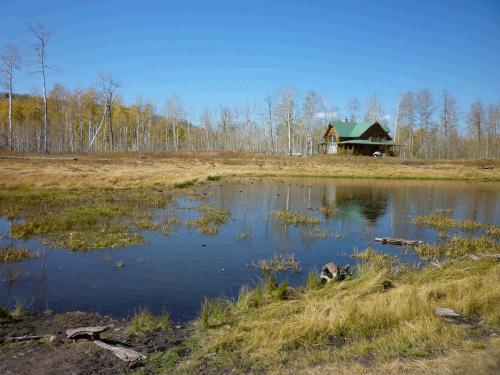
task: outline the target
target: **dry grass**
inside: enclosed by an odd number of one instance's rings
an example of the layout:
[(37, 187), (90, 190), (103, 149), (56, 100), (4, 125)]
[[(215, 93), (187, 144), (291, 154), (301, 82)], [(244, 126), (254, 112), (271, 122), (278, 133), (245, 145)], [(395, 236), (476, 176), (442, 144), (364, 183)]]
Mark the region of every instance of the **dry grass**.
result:
[(168, 314), (164, 313), (159, 316), (156, 316), (147, 309), (142, 309), (134, 314), (130, 322), (127, 332), (128, 336), (135, 336), (144, 337), (154, 332), (163, 331), (169, 329), (171, 325), (170, 319)]
[[(463, 353), (470, 361), (460, 361), (462, 373), (487, 373), (493, 368), (498, 370), (499, 366), (493, 355), (499, 352), (499, 340), (489, 335), (500, 330), (500, 263), (490, 260), (458, 260), (450, 262), (442, 268), (408, 269), (394, 266), (392, 258), (371, 250), (357, 255), (364, 260), (355, 277), (343, 282), (320, 286), (310, 281), (308, 288), (292, 290), (286, 286), (286, 298), (272, 298), (266, 290), (266, 283), (254, 289), (242, 289), (238, 301), (217, 310), (218, 324), (205, 326), (196, 336), (198, 343), (186, 359), (178, 363), (172, 373), (218, 372), (233, 369), (246, 373), (255, 372), (284, 373), (321, 373), (337, 370), (342, 373), (349, 369), (355, 373), (374, 373), (423, 372), (424, 368), (440, 373), (433, 367), (452, 374), (457, 367), (449, 361)], [(467, 320), (467, 324), (451, 324), (436, 316), (433, 309), (438, 306), (452, 308)], [(477, 362), (482, 358), (487, 360), (483, 363)]]
[(275, 255), (270, 259), (265, 259), (257, 261), (253, 261), (251, 264), (253, 267), (258, 268), (264, 273), (275, 272), (284, 272), (288, 271), (299, 272), (301, 270), (299, 261), (295, 258), (294, 254), (289, 254), (285, 255)]
[(445, 257), (449, 257), (453, 258), (460, 257), (470, 254), (475, 255), (488, 254), (496, 254), (500, 253), (500, 243), (492, 237), (486, 236), (480, 237), (469, 238), (455, 237), (451, 238), (449, 242), (435, 245), (429, 244), (424, 244), (416, 246), (414, 250), (422, 259), (433, 259)]
[[(455, 161), (432, 161), (408, 160), (402, 165), (398, 158), (384, 158), (329, 156), (318, 156), (302, 158), (245, 153), (217, 152), (181, 152), (177, 153), (155, 153), (145, 154), (131, 153), (77, 154), (78, 161), (5, 159), (0, 157), (0, 187), (105, 187), (109, 188), (134, 187), (161, 187), (170, 186), (185, 187), (201, 181), (216, 180), (223, 176), (274, 176), (355, 177), (401, 179), (439, 179), (500, 181), (500, 160), (474, 161), (461, 160)], [(20, 154), (3, 152), (0, 156), (39, 157), (35, 154)], [(256, 159), (265, 159), (265, 165), (259, 166)], [(485, 169), (486, 165), (494, 167)]]
[(427, 216), (418, 216), (414, 219), (414, 223), (418, 225), (426, 225), (438, 230), (457, 229), (472, 231), (479, 229), (482, 225), (472, 220), (464, 220), (460, 221), (458, 220), (454, 220), (448, 217), (439, 215), (429, 215)]
[(160, 207), (164, 207), (171, 198), (168, 194), (151, 189), (143, 190), (79, 189), (65, 189), (47, 188), (21, 189), (0, 189), (0, 210), (16, 212), (18, 218), (25, 220), (13, 222), (11, 230), (12, 237), (26, 239), (36, 236), (42, 236), (52, 247), (63, 247), (72, 250), (83, 250), (112, 247), (136, 245), (143, 243), (143, 238), (139, 233), (134, 233), (132, 223), (141, 229), (160, 230), (160, 225), (144, 218), (152, 219), (149, 210)]
[(5, 262), (20, 262), (18, 261), (33, 259), (37, 257), (37, 254), (30, 251), (26, 248), (19, 247), (10, 245), (5, 247), (0, 247), (0, 263)]
[(299, 226), (300, 224), (305, 226), (319, 224), (321, 221), (317, 217), (305, 215), (298, 212), (282, 211), (275, 211), (274, 213), (275, 217), (279, 218), (286, 224)]
[(202, 205), (197, 208), (201, 215), (197, 218), (188, 222), (187, 225), (192, 227), (196, 227), (199, 232), (205, 234), (210, 235), (214, 235), (218, 233), (220, 226), (224, 225), (227, 221), (229, 217), (229, 211), (225, 209), (212, 206), (208, 205)]

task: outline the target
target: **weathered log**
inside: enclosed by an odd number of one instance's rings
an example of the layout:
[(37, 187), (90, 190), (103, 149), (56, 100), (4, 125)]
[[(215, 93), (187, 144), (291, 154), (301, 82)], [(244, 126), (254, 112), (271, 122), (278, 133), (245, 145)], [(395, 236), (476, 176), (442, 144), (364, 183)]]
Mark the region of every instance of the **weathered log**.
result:
[(450, 308), (436, 307), (434, 310), (435, 314), (440, 317), (448, 317), (455, 318), (460, 317), (460, 315)]
[(79, 159), (75, 157), (31, 157), (11, 156), (7, 156), (3, 155), (1, 156), (0, 157), (2, 159), (11, 159), (30, 160), (52, 160), (71, 161), (76, 161)]
[(500, 261), (500, 254), (493, 254), (488, 253), (478, 256), (472, 254), (470, 254), (467, 256), (473, 260), (481, 260), (487, 258), (491, 258), (495, 260)]
[(66, 334), (68, 339), (89, 338), (93, 340), (99, 338), (101, 333), (106, 331), (113, 327), (113, 325), (108, 325), (106, 326), (84, 327), (75, 328), (66, 330)]
[(52, 342), (56, 340), (56, 336), (52, 335), (26, 335), (26, 336), (6, 337), (5, 340), (8, 341), (17, 341), (15, 342), (23, 341), (38, 340), (47, 338), (50, 342)]
[(94, 343), (98, 346), (104, 349), (111, 351), (117, 357), (127, 363), (129, 367), (133, 367), (139, 364), (146, 359), (146, 356), (138, 352), (131, 349), (110, 345), (106, 343), (99, 340), (95, 340)]
[(403, 246), (413, 246), (422, 244), (425, 242), (418, 240), (410, 240), (394, 238), (375, 238), (375, 241), (380, 242), (384, 244), (396, 245)]

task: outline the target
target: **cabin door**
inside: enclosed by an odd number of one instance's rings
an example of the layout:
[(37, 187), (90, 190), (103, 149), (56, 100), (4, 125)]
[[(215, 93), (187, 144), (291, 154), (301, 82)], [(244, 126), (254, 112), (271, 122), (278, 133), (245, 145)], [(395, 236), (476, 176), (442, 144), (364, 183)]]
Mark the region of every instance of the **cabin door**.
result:
[(327, 153), (330, 154), (337, 154), (337, 144), (328, 144), (328, 148)]

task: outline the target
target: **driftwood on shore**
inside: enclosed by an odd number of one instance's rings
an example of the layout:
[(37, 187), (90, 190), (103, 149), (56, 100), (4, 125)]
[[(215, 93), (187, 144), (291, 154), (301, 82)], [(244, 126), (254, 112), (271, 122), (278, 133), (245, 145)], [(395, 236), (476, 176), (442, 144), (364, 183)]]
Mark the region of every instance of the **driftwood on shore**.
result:
[(31, 160), (52, 160), (71, 161), (76, 161), (79, 159), (75, 157), (34, 157), (36, 156), (30, 157), (12, 156), (8, 156), (2, 155), (1, 157), (0, 155), (0, 159), (12, 159)]
[(111, 324), (106, 326), (83, 327), (71, 329), (66, 330), (66, 334), (68, 339), (89, 338), (93, 340), (99, 338), (101, 333), (106, 331), (113, 327)]
[(417, 240), (410, 240), (395, 238), (375, 238), (375, 241), (380, 242), (384, 244), (396, 245), (401, 246), (414, 246), (418, 245), (423, 244), (423, 241)]
[(111, 351), (115, 356), (124, 361), (127, 362), (129, 367), (133, 367), (139, 364), (146, 359), (146, 356), (134, 350), (117, 346), (108, 344), (99, 340), (92, 341), (98, 346), (104, 349)]
[(47, 339), (52, 342), (56, 340), (56, 336), (52, 335), (24, 335), (26, 336), (6, 337), (5, 340), (8, 341), (16, 341), (14, 342), (27, 341), (34, 340)]

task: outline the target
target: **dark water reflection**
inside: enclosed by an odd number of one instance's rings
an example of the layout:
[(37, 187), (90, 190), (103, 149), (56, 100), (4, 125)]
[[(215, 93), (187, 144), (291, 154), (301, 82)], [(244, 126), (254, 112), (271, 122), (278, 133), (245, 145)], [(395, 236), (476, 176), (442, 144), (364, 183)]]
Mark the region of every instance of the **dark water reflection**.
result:
[[(195, 317), (203, 297), (236, 296), (241, 285), (260, 282), (259, 271), (247, 266), (251, 261), (270, 257), (276, 253), (294, 253), (301, 263), (302, 273), (281, 275), (295, 285), (303, 282), (309, 269), (317, 269), (328, 261), (353, 264), (352, 251), (370, 246), (392, 253), (409, 261), (417, 261), (411, 251), (373, 243), (375, 237), (389, 236), (437, 242), (438, 238), (435, 230), (414, 226), (411, 222), (415, 216), (443, 211), (456, 219), (471, 219), (484, 223), (500, 224), (500, 185), (492, 183), (387, 181), (361, 180), (303, 179), (273, 180), (269, 179), (212, 182), (196, 189), (202, 199), (180, 196), (176, 202), (156, 211), (159, 220), (173, 216), (179, 218), (182, 223), (197, 216), (196, 206), (207, 203), (230, 209), (231, 218), (215, 237), (205, 236), (181, 224), (169, 237), (156, 232), (145, 232), (146, 245), (121, 249), (99, 250), (82, 253), (51, 249), (44, 250), (40, 240), (14, 241), (35, 250), (42, 250), (41, 256), (33, 261), (0, 265), (0, 304), (11, 305), (15, 298), (22, 298), (36, 309), (50, 308), (59, 311), (78, 309), (124, 316), (143, 306), (156, 312), (169, 311), (174, 319), (185, 320)], [(298, 211), (321, 218), (324, 222), (312, 228), (286, 226), (273, 217), (274, 210)], [(0, 218), (0, 245), (9, 244), (9, 222)], [(321, 207), (338, 208), (338, 213), (328, 217), (317, 210)], [(309, 235), (313, 229), (320, 229), (329, 233), (324, 239)], [(112, 269), (119, 259), (126, 265), (120, 269)], [(242, 233), (248, 233), (248, 238), (242, 239)]]

